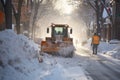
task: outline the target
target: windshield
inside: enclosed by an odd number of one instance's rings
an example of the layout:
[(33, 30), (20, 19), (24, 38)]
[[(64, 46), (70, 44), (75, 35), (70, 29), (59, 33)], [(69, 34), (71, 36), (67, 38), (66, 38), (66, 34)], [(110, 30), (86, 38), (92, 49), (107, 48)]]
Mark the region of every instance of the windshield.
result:
[(63, 27), (56, 27), (54, 28), (55, 34), (56, 35), (63, 35)]
[(53, 27), (52, 30), (52, 36), (55, 37), (57, 35), (62, 35), (63, 37), (67, 37), (67, 28), (65, 27)]

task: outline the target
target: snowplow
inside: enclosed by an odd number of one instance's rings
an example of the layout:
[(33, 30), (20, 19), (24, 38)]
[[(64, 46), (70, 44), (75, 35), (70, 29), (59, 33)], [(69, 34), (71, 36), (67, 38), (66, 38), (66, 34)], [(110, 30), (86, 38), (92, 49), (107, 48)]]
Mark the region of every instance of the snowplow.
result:
[(50, 54), (54, 55), (58, 55), (66, 57), (73, 57), (74, 51), (75, 49), (73, 43), (73, 38), (70, 38), (70, 34), (72, 34), (72, 28), (68, 26), (70, 25), (64, 24), (51, 24), (50, 28), (48, 26), (47, 31), (47, 33), (50, 33), (50, 29), (51, 29), (51, 36), (49, 37), (45, 37), (45, 41), (41, 41), (41, 52), (49, 53)]

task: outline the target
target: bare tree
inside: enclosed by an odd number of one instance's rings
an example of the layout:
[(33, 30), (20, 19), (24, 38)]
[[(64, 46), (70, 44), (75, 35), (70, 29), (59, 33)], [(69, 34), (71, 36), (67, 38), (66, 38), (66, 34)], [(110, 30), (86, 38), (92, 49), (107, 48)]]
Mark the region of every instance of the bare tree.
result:
[(20, 34), (20, 23), (21, 11), (23, 0), (19, 0), (18, 3), (17, 9), (16, 10), (14, 5), (12, 5), (14, 15), (16, 22), (17, 35), (18, 34)]
[(94, 9), (96, 13), (96, 17), (97, 29), (97, 33), (101, 33), (101, 30), (100, 26), (103, 26), (103, 17), (102, 19), (103, 10), (105, 9), (108, 14), (108, 15), (110, 18), (110, 19), (112, 23), (111, 14), (107, 8), (106, 4), (105, 6), (105, 1), (107, 0), (96, 0), (92, 1), (88, 0), (87, 3)]
[(32, 12), (34, 13), (31, 14), (31, 18), (30, 25), (32, 33), (32, 38), (34, 41), (36, 27), (35, 23), (37, 18), (37, 15), (39, 7), (43, 0), (35, 0), (33, 1), (31, 0)]

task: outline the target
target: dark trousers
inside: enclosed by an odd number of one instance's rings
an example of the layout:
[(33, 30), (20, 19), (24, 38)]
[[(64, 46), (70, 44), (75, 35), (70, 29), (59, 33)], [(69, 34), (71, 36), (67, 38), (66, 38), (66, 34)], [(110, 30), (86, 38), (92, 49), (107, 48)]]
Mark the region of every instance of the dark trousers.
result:
[(93, 54), (97, 54), (97, 52), (98, 44), (93, 44), (92, 49), (93, 47)]

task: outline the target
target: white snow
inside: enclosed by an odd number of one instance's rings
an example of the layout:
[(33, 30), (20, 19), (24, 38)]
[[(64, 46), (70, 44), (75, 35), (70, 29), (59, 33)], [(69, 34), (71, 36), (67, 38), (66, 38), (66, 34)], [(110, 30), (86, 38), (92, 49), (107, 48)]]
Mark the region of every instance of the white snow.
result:
[[(75, 61), (71, 58), (65, 58), (67, 59), (60, 57), (56, 57), (46, 54), (45, 54), (41, 57), (43, 58), (43, 62), (41, 63), (39, 63), (38, 58), (39, 50), (40, 52), (39, 45), (36, 44), (31, 40), (23, 35), (22, 34), (18, 35), (13, 31), (11, 30), (0, 31), (0, 80), (88, 80), (86, 74), (85, 76), (84, 69), (80, 66), (79, 66), (77, 62), (75, 64)], [(76, 59), (78, 60), (80, 59), (78, 58)], [(77, 58), (73, 58), (75, 59)], [(73, 65), (74, 64), (76, 65)]]
[[(84, 66), (81, 66), (89, 63), (83, 58), (75, 54), (76, 55), (72, 58), (67, 58), (54, 56), (46, 54), (42, 55), (43, 61), (42, 63), (39, 63), (38, 58), (39, 50), (40, 52), (39, 45), (35, 44), (33, 41), (21, 34), (19, 35), (17, 35), (14, 31), (10, 30), (0, 31), (0, 80), (93, 80), (87, 75), (84, 74), (88, 73), (84, 70)], [(98, 54), (103, 55), (108, 55), (116, 59), (120, 59), (120, 41), (116, 40), (111, 40), (109, 43), (105, 42), (100, 42), (100, 44), (98, 48)], [(82, 51), (84, 52), (81, 51), (81, 53), (89, 53), (84, 55), (92, 54), (91, 53), (91, 39), (89, 39), (87, 43), (83, 45), (78, 45), (81, 49), (83, 48), (86, 52)], [(73, 49), (71, 46), (69, 49)], [(64, 48), (64, 49), (68, 50), (65, 48)], [(64, 52), (63, 50), (62, 52)]]
[[(107, 55), (111, 57), (112, 58), (116, 59), (120, 59), (120, 41), (118, 40), (112, 40), (108, 42), (103, 42), (101, 41), (98, 47), (98, 54), (101, 55)], [(90, 50), (91, 54), (92, 54), (91, 40), (91, 37), (84, 46), (82, 46), (80, 47), (85, 49), (83, 50)]]
[(105, 18), (108, 16), (107, 12), (104, 8), (102, 17)]
[(68, 45), (70, 46), (64, 46), (63, 48), (63, 45), (59, 51), (59, 54), (64, 57), (66, 57), (73, 53), (74, 53), (75, 49), (73, 45)]
[(104, 54), (107, 55), (108, 55), (116, 59), (120, 59), (120, 41), (116, 40), (111, 40), (109, 43), (105, 42), (101, 42), (99, 46), (99, 51)]

